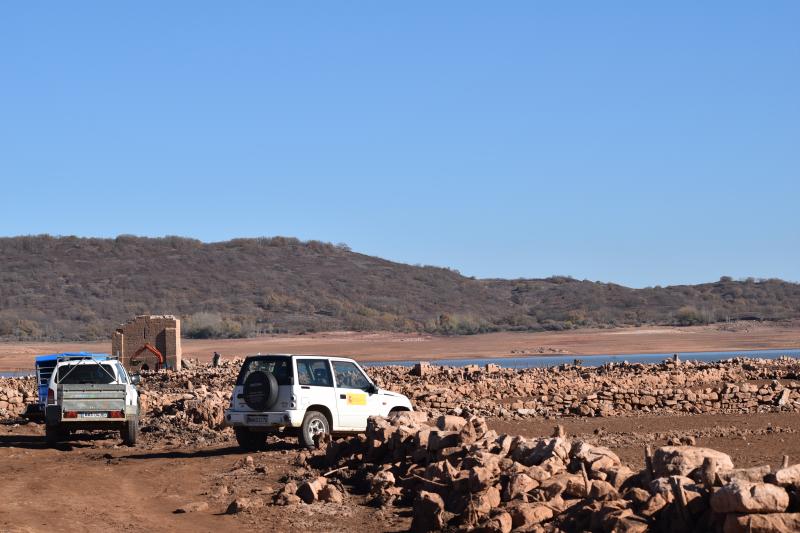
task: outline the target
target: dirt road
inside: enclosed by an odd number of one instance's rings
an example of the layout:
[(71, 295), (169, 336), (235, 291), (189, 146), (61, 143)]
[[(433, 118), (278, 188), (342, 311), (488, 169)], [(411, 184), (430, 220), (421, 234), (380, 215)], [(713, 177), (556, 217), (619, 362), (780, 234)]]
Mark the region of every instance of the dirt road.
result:
[[(193, 449), (146, 449), (121, 447), (115, 435), (101, 433), (95, 438), (88, 434), (57, 449), (45, 448), (42, 426), (30, 424), (22, 426), (0, 425), (0, 469), (3, 473), (0, 489), (0, 531), (18, 533), (61, 531), (66, 532), (109, 531), (146, 532), (163, 531), (188, 533), (251, 530), (255, 524), (260, 531), (345, 531), (360, 523), (359, 531), (387, 531), (407, 529), (410, 522), (401, 517), (387, 516), (382, 511), (361, 505), (318, 504), (311, 506), (263, 507), (251, 513), (235, 515), (224, 514), (228, 505), (236, 497), (252, 498), (269, 493), (271, 486), (293, 467), (289, 464), (297, 451), (293, 448), (252, 454), (258, 464), (264, 467), (264, 472), (254, 474), (246, 492), (221, 487), (236, 487), (228, 479), (245, 455), (232, 445)], [(193, 512), (191, 504), (199, 504), (201, 509)], [(190, 512), (175, 512), (182, 508)]]
[[(321, 504), (282, 507), (266, 506), (238, 515), (223, 514), (231, 501), (237, 497), (268, 500), (270, 491), (287, 472), (297, 472), (295, 447), (284, 444), (266, 452), (251, 454), (259, 468), (241, 481), (240, 465), (245, 456), (231, 444), (189, 449), (152, 449), (119, 447), (115, 434), (86, 437), (57, 449), (44, 448), (41, 425), (0, 425), (0, 471), (4, 473), (0, 489), (0, 530), (13, 532), (66, 531), (145, 531), (208, 532), (248, 529), (288, 531), (402, 531), (410, 526), (409, 511), (402, 508), (381, 510), (365, 506), (361, 497), (349, 495), (345, 505)], [(554, 424), (563, 423), (568, 434), (609, 446), (632, 468), (641, 468), (644, 444), (662, 445), (672, 436), (694, 436), (699, 446), (708, 446), (730, 454), (737, 466), (777, 465), (785, 454), (795, 462), (800, 455), (800, 414), (764, 414), (755, 416), (735, 415), (540, 420), (534, 419), (523, 422), (489, 421), (494, 430), (533, 437), (551, 434)], [(175, 513), (180, 508), (191, 510), (186, 513)], [(199, 510), (191, 511), (193, 503)]]
[[(530, 333), (496, 333), (468, 336), (446, 337), (414, 334), (337, 332), (306, 335), (279, 335), (246, 339), (212, 340), (182, 340), (183, 356), (207, 362), (215, 350), (228, 357), (260, 353), (322, 354), (352, 356), (362, 361), (423, 360), (454, 358), (551, 355), (561, 353), (577, 355), (686, 352), (800, 348), (800, 322), (786, 324), (742, 323), (731, 326), (657, 327)], [(110, 342), (91, 343), (0, 343), (0, 371), (32, 368), (33, 359), (38, 354), (83, 350), (101, 352), (110, 351)]]

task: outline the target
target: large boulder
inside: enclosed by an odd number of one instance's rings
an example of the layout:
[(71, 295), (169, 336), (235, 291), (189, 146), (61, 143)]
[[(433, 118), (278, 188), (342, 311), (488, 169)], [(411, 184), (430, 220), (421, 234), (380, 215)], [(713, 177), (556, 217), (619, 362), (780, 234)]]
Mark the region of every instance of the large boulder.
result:
[(724, 533), (774, 533), (793, 532), (800, 531), (800, 513), (776, 513), (772, 514), (750, 514), (744, 515), (728, 514), (724, 523)]
[(446, 431), (461, 431), (467, 423), (467, 420), (461, 417), (450, 415), (442, 415), (436, 419), (436, 426), (439, 430)]
[(772, 477), (775, 482), (783, 486), (792, 486), (800, 488), (800, 464), (796, 464), (788, 467), (777, 470)]
[(599, 446), (594, 446), (583, 441), (580, 441), (573, 444), (570, 454), (572, 458), (583, 463), (588, 471), (596, 471), (612, 469), (618, 467), (621, 463), (619, 457), (613, 452), (607, 448)]
[(503, 492), (503, 500), (508, 501), (516, 498), (521, 497), (539, 486), (539, 482), (535, 480), (525, 473), (517, 473), (511, 475)]
[(721, 488), (713, 494), (710, 501), (712, 509), (719, 513), (777, 513), (785, 511), (789, 504), (789, 496), (785, 489), (775, 485), (764, 483), (751, 483), (743, 481), (734, 481)]
[(653, 468), (655, 477), (665, 477), (673, 475), (687, 476), (696, 469), (702, 466), (707, 457), (714, 460), (719, 470), (732, 470), (734, 466), (730, 456), (719, 451), (707, 448), (688, 446), (663, 446), (656, 450), (653, 457)]
[(765, 477), (770, 473), (771, 469), (769, 465), (765, 465), (748, 468), (743, 468), (726, 471), (720, 471), (716, 472), (717, 476), (721, 479), (723, 483), (727, 483), (736, 480), (756, 483), (764, 481)]
[(296, 494), (307, 504), (313, 503), (319, 499), (319, 493), (327, 484), (327, 478), (320, 476), (318, 478), (304, 482), (298, 489)]
[(521, 504), (511, 508), (511, 512), (513, 527), (525, 530), (543, 522), (551, 519), (554, 515), (552, 508), (545, 504), (538, 503), (536, 504)]
[(415, 500), (413, 508), (413, 518), (410, 530), (415, 533), (421, 533), (440, 530), (445, 526), (445, 505), (441, 497), (435, 493), (425, 491), (421, 491)]

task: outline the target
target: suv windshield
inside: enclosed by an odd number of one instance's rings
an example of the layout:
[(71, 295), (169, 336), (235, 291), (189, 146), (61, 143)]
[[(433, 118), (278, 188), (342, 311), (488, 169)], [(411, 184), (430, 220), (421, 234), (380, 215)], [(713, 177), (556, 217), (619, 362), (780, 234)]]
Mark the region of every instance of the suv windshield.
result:
[(110, 384), (115, 382), (114, 371), (111, 365), (107, 364), (101, 364), (90, 363), (86, 364), (68, 365), (59, 366), (57, 372), (56, 383), (61, 384)]
[(258, 371), (272, 373), (275, 377), (278, 385), (291, 385), (291, 370), (289, 357), (271, 356), (265, 356), (259, 357), (248, 358), (243, 364), (237, 379), (237, 385), (242, 385), (249, 375)]

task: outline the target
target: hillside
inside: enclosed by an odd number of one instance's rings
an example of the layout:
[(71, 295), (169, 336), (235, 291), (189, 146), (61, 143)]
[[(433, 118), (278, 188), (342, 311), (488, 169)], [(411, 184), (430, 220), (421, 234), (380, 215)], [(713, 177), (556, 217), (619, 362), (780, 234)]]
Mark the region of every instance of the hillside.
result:
[(501, 330), (536, 330), (640, 324), (693, 324), (744, 318), (775, 320), (800, 317), (800, 285), (777, 280), (722, 280), (700, 285), (633, 289), (617, 285), (558, 277), (530, 280), (475, 280), (445, 268), (410, 266), (356, 253), (343, 246), (289, 238), (237, 239), (216, 244), (175, 237), (157, 239), (123, 236), (113, 239), (37, 236), (0, 239), (0, 337), (27, 340), (79, 340), (106, 339), (116, 325), (136, 314), (173, 313), (184, 318), (184, 334), (193, 337), (240, 337), (276, 332), (297, 332), (341, 329), (422, 331), (459, 334)]

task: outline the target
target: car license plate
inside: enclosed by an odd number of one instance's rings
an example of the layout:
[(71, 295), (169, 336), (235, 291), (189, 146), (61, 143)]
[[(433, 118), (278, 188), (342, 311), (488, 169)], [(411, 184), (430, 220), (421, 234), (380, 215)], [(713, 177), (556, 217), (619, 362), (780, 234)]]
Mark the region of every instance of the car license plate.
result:
[(105, 412), (84, 412), (80, 413), (80, 418), (107, 418), (107, 413)]
[(260, 415), (252, 415), (248, 416), (248, 423), (253, 424), (259, 424), (264, 425), (269, 424), (269, 418), (268, 416)]

